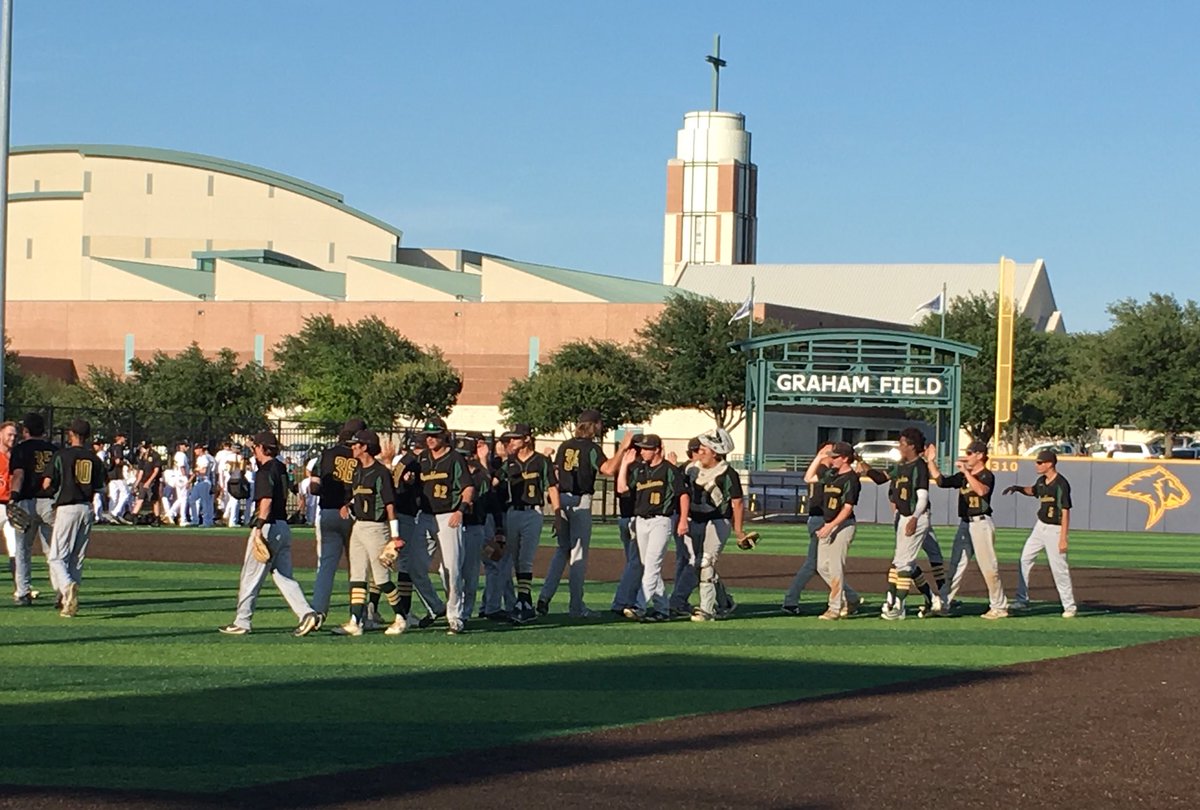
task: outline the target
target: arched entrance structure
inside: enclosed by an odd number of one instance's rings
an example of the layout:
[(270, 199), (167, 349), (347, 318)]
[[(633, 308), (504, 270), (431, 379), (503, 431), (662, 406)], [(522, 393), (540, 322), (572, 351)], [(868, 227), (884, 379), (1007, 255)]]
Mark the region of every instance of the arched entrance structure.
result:
[(747, 467), (761, 470), (765, 453), (763, 431), (766, 410), (773, 406), (885, 408), (924, 412), (937, 431), (933, 438), (942, 461), (956, 457), (960, 422), (961, 360), (978, 356), (979, 349), (968, 344), (909, 332), (869, 329), (813, 329), (766, 336), (733, 343), (731, 347), (751, 354), (747, 364), (745, 396)]

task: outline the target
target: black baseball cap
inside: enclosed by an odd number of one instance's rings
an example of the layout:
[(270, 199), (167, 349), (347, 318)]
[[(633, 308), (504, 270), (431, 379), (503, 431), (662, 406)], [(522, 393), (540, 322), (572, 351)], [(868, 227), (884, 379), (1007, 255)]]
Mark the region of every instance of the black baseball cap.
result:
[(1056, 452), (1052, 450), (1047, 449), (1039, 452), (1036, 457), (1036, 462), (1041, 463), (1050, 463), (1056, 465), (1058, 460)]
[(977, 440), (970, 442), (964, 451), (969, 454), (976, 453), (987, 455), (988, 451), (988, 446), (986, 442)]
[(409, 431), (405, 437), (405, 445), (410, 448), (424, 445), (424, 434), (414, 431)]
[(853, 448), (848, 442), (836, 442), (831, 445), (830, 455), (836, 457), (853, 458), (854, 454)]
[(73, 433), (81, 439), (88, 439), (91, 435), (91, 427), (90, 422), (81, 418), (76, 418), (69, 423), (68, 430)]
[(516, 438), (528, 438), (533, 436), (532, 431), (529, 425), (521, 423), (513, 424), (511, 429), (503, 433), (500, 437), (502, 441), (507, 441)]
[(661, 449), (662, 445), (662, 440), (658, 435), (652, 434), (642, 434), (637, 436), (633, 440), (633, 446), (639, 449), (650, 449), (654, 450)]
[(584, 409), (579, 415), (577, 422), (579, 424), (598, 422), (602, 422), (603, 418), (600, 412), (595, 409)]
[(455, 442), (455, 449), (469, 457), (474, 457), (477, 445), (477, 440), (472, 434), (467, 434), (458, 437)]
[(251, 439), (251, 445), (260, 446), (269, 451), (278, 451), (279, 445), (278, 439), (274, 433), (270, 431), (262, 431), (255, 434)]
[(368, 429), (361, 429), (355, 432), (350, 442), (364, 444), (371, 455), (378, 455), (381, 451), (381, 447), (379, 438), (376, 432)]
[(687, 446), (687, 454), (693, 454), (699, 450), (701, 446), (700, 438), (696, 437), (689, 440)]
[(427, 435), (442, 435), (448, 432), (447, 424), (443, 418), (434, 416), (426, 420), (421, 432)]

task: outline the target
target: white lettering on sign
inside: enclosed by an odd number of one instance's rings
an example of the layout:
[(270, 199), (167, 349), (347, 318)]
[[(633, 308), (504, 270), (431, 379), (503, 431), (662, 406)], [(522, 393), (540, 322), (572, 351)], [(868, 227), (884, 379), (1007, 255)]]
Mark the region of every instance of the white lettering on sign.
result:
[(778, 391), (815, 394), (823, 393), (934, 397), (940, 396), (944, 389), (943, 381), (939, 377), (909, 376), (882, 376), (875, 378), (869, 375), (848, 375), (826, 374), (782, 373), (775, 378), (775, 386)]

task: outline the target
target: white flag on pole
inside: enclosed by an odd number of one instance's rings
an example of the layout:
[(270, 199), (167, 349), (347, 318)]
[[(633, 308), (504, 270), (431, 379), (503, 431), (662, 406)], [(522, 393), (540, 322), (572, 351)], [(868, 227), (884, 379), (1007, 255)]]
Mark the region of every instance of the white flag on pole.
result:
[(753, 308), (753, 290), (750, 295), (739, 307), (731, 317), (727, 325), (731, 324), (741, 319), (751, 316)]
[(921, 316), (923, 312), (928, 311), (934, 314), (942, 314), (944, 307), (943, 293), (940, 293), (931, 300), (921, 305), (914, 313), (914, 317)]

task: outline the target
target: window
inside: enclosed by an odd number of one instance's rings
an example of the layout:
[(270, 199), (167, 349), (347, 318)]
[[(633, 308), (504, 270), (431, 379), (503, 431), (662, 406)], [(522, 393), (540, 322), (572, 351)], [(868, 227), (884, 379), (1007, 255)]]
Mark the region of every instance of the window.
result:
[(207, 196), (211, 197), (214, 196), (215, 180), (214, 175), (208, 175), (207, 180)]
[(150, 258), (152, 254), (152, 239), (148, 237), (144, 239), (144, 258)]
[(146, 194), (149, 195), (153, 194), (153, 173), (147, 173), (146, 178)]
[(83, 190), (86, 194), (91, 191), (91, 187), (92, 175), (91, 171), (85, 171), (83, 175)]
[(82, 256), (90, 256), (90, 236), (84, 235), (82, 237), (81, 252)]

